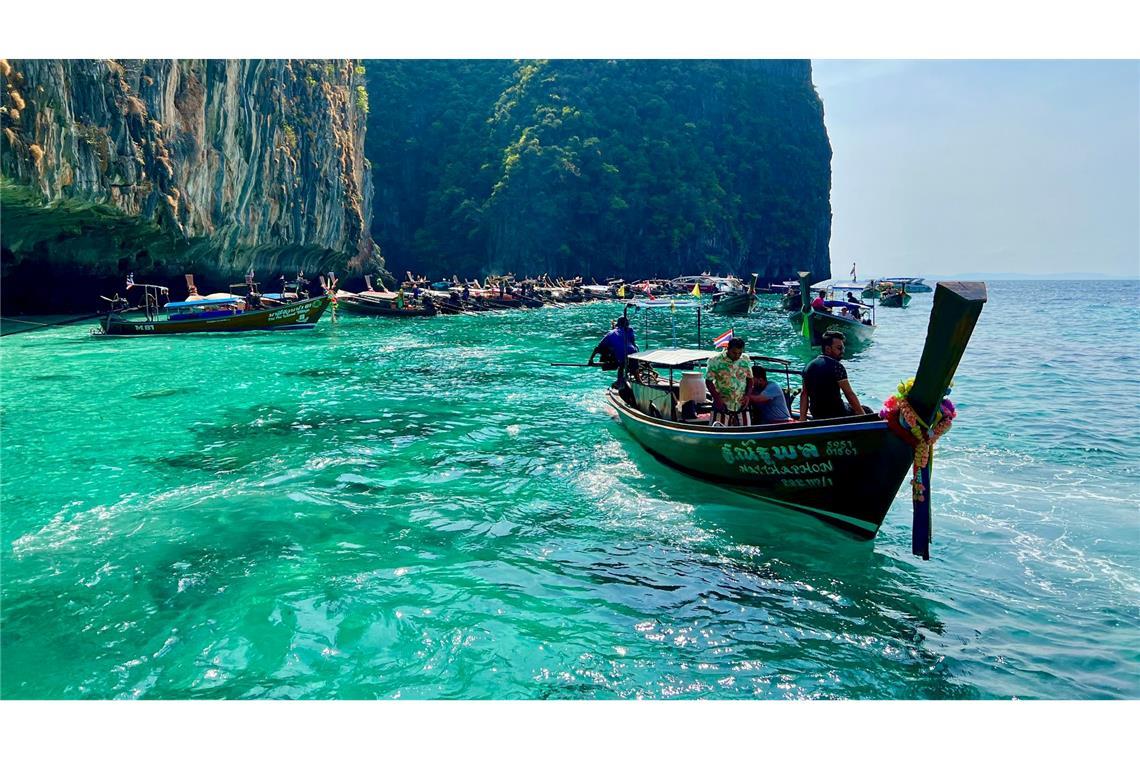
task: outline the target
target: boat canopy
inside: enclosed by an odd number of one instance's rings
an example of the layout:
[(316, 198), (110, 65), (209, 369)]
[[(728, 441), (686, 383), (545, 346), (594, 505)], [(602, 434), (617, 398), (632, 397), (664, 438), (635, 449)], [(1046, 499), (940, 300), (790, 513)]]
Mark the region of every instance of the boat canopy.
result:
[(226, 306), (242, 303), (244, 299), (236, 296), (226, 296), (228, 297), (205, 298), (188, 301), (167, 303), (164, 308), (171, 309), (199, 307)]
[(717, 355), (720, 351), (716, 351), (682, 348), (664, 348), (638, 352), (631, 354), (628, 358), (655, 366), (670, 368), (679, 368), (697, 362), (704, 362)]

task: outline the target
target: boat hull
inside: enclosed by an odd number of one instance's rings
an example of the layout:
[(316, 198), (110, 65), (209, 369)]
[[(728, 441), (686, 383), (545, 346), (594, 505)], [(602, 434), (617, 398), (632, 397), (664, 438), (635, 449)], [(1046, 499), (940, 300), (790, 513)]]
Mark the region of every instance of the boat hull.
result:
[[(825, 314), (814, 310), (807, 313), (810, 320), (810, 345), (815, 346), (821, 345), (822, 335), (828, 331), (834, 331), (841, 332), (845, 337), (845, 342), (853, 348), (868, 343), (874, 335), (875, 326), (865, 324), (842, 316)], [(804, 312), (789, 313), (789, 320), (798, 332), (803, 333), (803, 326)]]
[(903, 294), (899, 294), (885, 295), (880, 297), (880, 306), (894, 308), (905, 308), (911, 300), (911, 296), (908, 292)]
[(757, 300), (756, 295), (749, 293), (725, 293), (716, 297), (711, 309), (713, 313), (720, 315), (745, 315), (751, 312), (755, 307)]
[(666, 464), (693, 476), (782, 507), (813, 515), (862, 538), (874, 538), (913, 462), (913, 451), (890, 430), (887, 423), (872, 415), (847, 418), (841, 423), (830, 421), (737, 428), (715, 428), (654, 418), (627, 404), (611, 389), (606, 398), (618, 419), (638, 444)]
[(142, 320), (133, 320), (114, 313), (107, 316), (103, 323), (103, 334), (109, 336), (129, 336), (160, 335), (217, 332), (238, 332), (262, 330), (284, 330), (313, 328), (330, 303), (327, 295), (273, 308), (245, 311), (230, 315), (201, 318)]

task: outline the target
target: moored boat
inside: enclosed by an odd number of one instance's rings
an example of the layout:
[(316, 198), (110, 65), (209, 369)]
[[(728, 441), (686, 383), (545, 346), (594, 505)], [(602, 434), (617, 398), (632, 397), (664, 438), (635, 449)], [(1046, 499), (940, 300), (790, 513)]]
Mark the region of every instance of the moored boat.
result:
[[(900, 424), (898, 414), (884, 418), (872, 413), (797, 423), (720, 427), (687, 415), (680, 386), (672, 381), (674, 372), (694, 369), (716, 354), (711, 351), (673, 348), (639, 352), (629, 357), (628, 387), (607, 390), (606, 402), (635, 441), (657, 458), (686, 473), (771, 503), (810, 514), (863, 538), (874, 538), (909, 469), (913, 467), (925, 475), (925, 488), (916, 488), (914, 552), (928, 558), (929, 528), (929, 449), (920, 469), (920, 447), (933, 443), (919, 441)], [(904, 404), (926, 429), (935, 428), (947, 402), (943, 400), (987, 297), (984, 283), (940, 283), (935, 295), (925, 344), (913, 384), (908, 386)]]
[(824, 302), (826, 307), (835, 311), (822, 312), (812, 309), (808, 281), (810, 273), (800, 272), (800, 310), (788, 315), (788, 319), (793, 326), (811, 346), (820, 346), (823, 334), (828, 331), (841, 332), (852, 349), (857, 349), (867, 344), (872, 338), (876, 327), (874, 323), (874, 310), (872, 306), (866, 318), (855, 318), (842, 312), (849, 307), (849, 303), (829, 300)]
[(745, 315), (754, 310), (757, 304), (756, 287), (757, 274), (753, 274), (751, 286), (746, 287), (741, 280), (734, 278), (725, 278), (721, 286), (721, 290), (713, 295), (711, 310), (714, 314), (729, 316), (738, 316)]
[(905, 308), (912, 299), (911, 295), (904, 290), (889, 290), (882, 293), (879, 298), (879, 304), (884, 307), (897, 308)]
[(328, 295), (277, 305), (265, 305), (256, 292), (244, 297), (222, 293), (175, 302), (166, 301), (170, 290), (162, 286), (134, 283), (133, 278), (128, 280), (128, 289), (139, 287), (143, 289), (143, 297), (139, 305), (132, 307), (123, 299), (115, 299), (110, 310), (91, 334), (98, 336), (120, 336), (163, 335), (212, 332), (239, 332), (259, 330), (294, 330), (314, 327), (330, 303)]

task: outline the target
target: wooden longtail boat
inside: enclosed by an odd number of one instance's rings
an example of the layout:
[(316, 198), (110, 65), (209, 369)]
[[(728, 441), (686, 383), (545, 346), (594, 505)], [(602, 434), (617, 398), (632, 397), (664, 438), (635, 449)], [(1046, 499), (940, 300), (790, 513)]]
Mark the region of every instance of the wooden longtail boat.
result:
[[(116, 300), (112, 308), (92, 334), (98, 336), (119, 336), (164, 335), (211, 332), (237, 332), (259, 330), (288, 330), (313, 328), (331, 302), (327, 295), (282, 305), (256, 308), (257, 299), (222, 294), (212, 297), (160, 304), (169, 292), (167, 288), (155, 285), (135, 284), (129, 281), (129, 287), (141, 287), (144, 291), (143, 301), (139, 306), (129, 307), (123, 299)], [(131, 317), (132, 312), (141, 312), (142, 318)]]
[(884, 307), (899, 308), (905, 308), (913, 297), (905, 291), (892, 291), (881, 294), (879, 301), (880, 305)]
[[(813, 310), (810, 304), (810, 291), (808, 280), (810, 273), (800, 272), (800, 310), (788, 315), (789, 321), (800, 335), (813, 346), (821, 345), (822, 335), (829, 330), (843, 333), (850, 348), (856, 350), (866, 345), (872, 339), (875, 329), (873, 322), (873, 310), (870, 324), (843, 314), (840, 310), (830, 314)], [(834, 308), (841, 309), (846, 305), (838, 302), (828, 302), (834, 304)]]
[[(756, 285), (757, 274), (753, 274), (752, 286), (738, 290), (723, 291), (714, 295), (711, 308), (712, 312), (719, 315), (736, 316), (747, 315), (757, 306)], [(734, 284), (743, 287), (741, 281), (732, 278)]]
[[(629, 358), (628, 389), (607, 390), (606, 401), (633, 439), (657, 458), (686, 473), (751, 496), (815, 516), (863, 538), (874, 538), (916, 456), (913, 444), (897, 424), (873, 414), (791, 423), (730, 427), (710, 426), (707, 421), (684, 421), (679, 403), (681, 389), (671, 381), (674, 370), (692, 369), (711, 358), (716, 352), (690, 349), (659, 349), (635, 353)], [(938, 285), (922, 356), (907, 400), (920, 420), (931, 424), (956, 370), (987, 297), (984, 282), (945, 282)], [(920, 527), (916, 504), (915, 551), (921, 553), (920, 530), (926, 530), (924, 541), (929, 541), (929, 522)], [(655, 370), (668, 369), (669, 381), (661, 380)]]

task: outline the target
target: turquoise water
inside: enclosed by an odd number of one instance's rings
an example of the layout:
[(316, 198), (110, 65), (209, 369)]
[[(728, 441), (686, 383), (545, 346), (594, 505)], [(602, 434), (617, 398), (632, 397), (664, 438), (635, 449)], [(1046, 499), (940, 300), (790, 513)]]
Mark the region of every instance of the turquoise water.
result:
[[(995, 282), (953, 390), (960, 418), (936, 449), (932, 561), (910, 556), (909, 498), (904, 488), (876, 540), (863, 543), (809, 517), (766, 506), (673, 472), (640, 449), (604, 411), (601, 392), (610, 377), (594, 370), (549, 367), (552, 361), (583, 361), (619, 309), (611, 304), (401, 321), (345, 316), (304, 333), (95, 340), (81, 324), (5, 337), (0, 344), (2, 583), (0, 686), (3, 698), (761, 698), (1140, 698), (1140, 471), (1139, 283)], [(876, 407), (915, 367), (931, 302), (923, 293), (905, 310), (881, 310), (874, 344), (845, 362), (861, 400)], [(705, 340), (733, 324), (752, 353), (810, 359), (772, 299), (749, 319), (707, 318)], [(669, 337), (664, 317), (648, 343)]]

